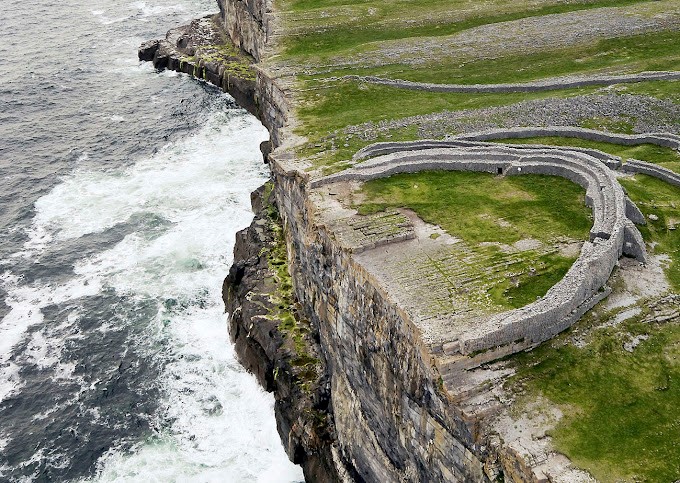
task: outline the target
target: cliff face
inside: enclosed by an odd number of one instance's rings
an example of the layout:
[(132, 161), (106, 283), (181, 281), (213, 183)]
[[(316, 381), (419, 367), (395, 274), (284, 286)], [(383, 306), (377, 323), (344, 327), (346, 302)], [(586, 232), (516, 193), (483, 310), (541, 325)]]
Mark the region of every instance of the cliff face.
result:
[(318, 216), (318, 200), (308, 193), (309, 176), (291, 167), (295, 160), (290, 144), (293, 137), (289, 115), (292, 95), (284, 80), (249, 62), (259, 62), (271, 46), (275, 24), (269, 1), (218, 0), (221, 13), (170, 31), (165, 40), (148, 42), (140, 50), (140, 59), (153, 61), (156, 67), (182, 71), (220, 86), (260, 119), (271, 133), (271, 144), (261, 148), (272, 169), (272, 183), (253, 194), (254, 222), (237, 236), (233, 265), (224, 285), (225, 306), (230, 315), (229, 330), (240, 360), (258, 379), (265, 389), (276, 394), (275, 414), (282, 441), (291, 460), (301, 465), (308, 481), (330, 482), (337, 481), (493, 481), (502, 473), (517, 481), (531, 481), (534, 475), (513, 453), (505, 450), (481, 428), (476, 413), (463, 410), (460, 400), (446, 391), (435, 360), (409, 315), (398, 307), (376, 279), (354, 258), (351, 251), (339, 244)]
[(280, 220), (270, 183), (253, 193), (251, 197), (255, 217), (251, 226), (237, 234), (233, 264), (223, 287), (225, 306), (230, 314), (229, 329), (240, 362), (257, 377), (263, 388), (275, 394), (275, 416), (284, 446), (292, 462), (302, 465), (307, 481), (341, 481), (336, 470), (344, 465), (340, 462), (335, 463), (333, 451), (337, 449), (330, 406), (330, 384), (325, 364), (317, 343), (318, 335), (299, 311), (299, 306), (291, 304), (285, 258), (286, 250)]
[[(369, 274), (338, 246), (323, 227), (314, 224), (309, 201), (302, 180), (279, 171), (275, 153), (272, 160), (277, 200), (284, 217), (291, 257), (291, 271), (297, 296), (305, 315), (319, 332), (320, 346), (326, 361), (331, 387), (331, 400), (338, 443), (342, 454), (365, 481), (488, 481), (479, 456), (487, 453), (478, 443), (476, 424), (455, 407), (444, 392), (430, 356), (409, 316), (397, 308)], [(495, 476), (495, 469), (490, 465), (489, 474)]]
[[(246, 231), (239, 233), (235, 255), (235, 264), (225, 284), (225, 302), (231, 317), (230, 330), (242, 361), (276, 397), (276, 414), (282, 439), (292, 460), (302, 464), (308, 481), (488, 481), (500, 472), (494, 456), (480, 439), (477, 424), (458, 409), (445, 392), (434, 362), (407, 314), (398, 309), (374, 279), (340, 247), (315, 219), (315, 207), (306, 190), (306, 175), (285, 169), (292, 155), (280, 147), (287, 136), (290, 97), (279, 81), (258, 69), (256, 95), (259, 117), (271, 133), (274, 150), (269, 156), (273, 177), (272, 200), (280, 212), (295, 300), (297, 324), (308, 324), (311, 336), (306, 338), (302, 352), (317, 355), (323, 376), (316, 382), (314, 396), (294, 389), (305, 381), (294, 376), (289, 384), (280, 382), (283, 367), (290, 367), (282, 340), (293, 338), (277, 322), (257, 316), (263, 305), (253, 294), (268, 292), (261, 286), (263, 262), (255, 257), (262, 242), (253, 234), (262, 231), (260, 214)], [(259, 59), (272, 36), (273, 23), (267, 2), (255, 1), (219, 0), (222, 21), (233, 42)], [(316, 427), (301, 421), (305, 406), (316, 409), (326, 419)], [(300, 432), (299, 428), (306, 425), (308, 430)]]

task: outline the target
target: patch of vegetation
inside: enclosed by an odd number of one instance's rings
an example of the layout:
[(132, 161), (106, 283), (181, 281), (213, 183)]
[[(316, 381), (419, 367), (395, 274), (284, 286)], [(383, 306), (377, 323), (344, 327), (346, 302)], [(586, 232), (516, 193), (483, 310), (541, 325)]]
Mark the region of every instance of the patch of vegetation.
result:
[(562, 256), (557, 253), (549, 253), (532, 257), (536, 252), (530, 252), (526, 254), (531, 258), (526, 261), (527, 268), (513, 274), (504, 274), (494, 285), (489, 292), (492, 300), (499, 306), (507, 306), (513, 308), (519, 308), (533, 302), (538, 298), (544, 296), (550, 288), (562, 279), (574, 262), (575, 258)]
[(617, 133), (630, 134), (634, 133), (633, 119), (624, 119), (612, 117), (598, 116), (586, 120), (581, 123), (581, 127), (590, 129), (613, 132)]
[(316, 366), (319, 361), (309, 354), (306, 338), (310, 330), (308, 324), (300, 320), (296, 306), (291, 277), (288, 270), (287, 253), (285, 238), (281, 221), (278, 211), (270, 199), (272, 195), (272, 183), (267, 183), (263, 197), (266, 206), (269, 225), (275, 236), (274, 243), (263, 249), (261, 255), (266, 255), (270, 270), (273, 274), (273, 282), (277, 289), (270, 294), (270, 300), (274, 307), (268, 315), (271, 319), (280, 321), (278, 328), (291, 342), (295, 354), (290, 364), (296, 368), (295, 374), (299, 381), (302, 388), (306, 391), (311, 390), (311, 385), (318, 377)]
[[(571, 239), (582, 240), (587, 238), (592, 222), (589, 210), (584, 203), (584, 192), (581, 187), (562, 178), (534, 175), (496, 177), (486, 173), (464, 172), (422, 172), (411, 174), (402, 174), (366, 182), (362, 189), (365, 201), (355, 206), (360, 214), (369, 214), (391, 208), (409, 208), (425, 221), (439, 226), (452, 236), (461, 239), (472, 253), (460, 258), (461, 266), (471, 262), (475, 266), (471, 273), (478, 277), (490, 270), (489, 274), (483, 277), (481, 288), (495, 305), (505, 308), (521, 307), (545, 294), (549, 288), (562, 278), (576, 258), (561, 256), (556, 249), (548, 250), (502, 251), (500, 244), (511, 245), (521, 240), (532, 239), (551, 246), (558, 240)], [(447, 270), (432, 261), (434, 270)], [(451, 274), (443, 273), (444, 279), (451, 279)]]
[[(466, 0), (455, 0), (443, 3), (439, 0), (425, 0), (415, 3), (410, 1), (378, 2), (333, 2), (313, 0), (309, 1), (304, 0), (290, 3), (291, 13), (302, 11), (302, 15), (291, 14), (287, 20), (291, 26), (298, 27), (298, 32), (285, 40), (285, 52), (286, 56), (327, 57), (374, 42), (421, 37), (446, 36), (479, 26), (531, 17), (612, 6), (621, 6), (642, 3), (649, 0), (584, 0), (576, 2), (565, 2), (543, 3), (538, 6), (522, 2), (490, 2), (486, 4), (473, 3)], [(405, 11), (408, 11), (409, 22), (405, 22)], [(328, 18), (334, 22), (328, 25)]]
[[(378, 67), (366, 65), (358, 67), (346, 67), (315, 76), (315, 78), (345, 75), (374, 75), (420, 82), (428, 82), (442, 84), (483, 84), (523, 82), (565, 75), (605, 72), (628, 73), (661, 70), (680, 70), (680, 54), (674, 46), (680, 43), (680, 31), (672, 30), (608, 39), (602, 39), (592, 43), (530, 53), (500, 55), (496, 58), (473, 60), (457, 58), (447, 59), (437, 59), (436, 63), (414, 66), (401, 63), (392, 63)], [(677, 85), (678, 81), (666, 81)]]
[(306, 92), (297, 116), (304, 125), (298, 130), (307, 134), (323, 130), (327, 132), (347, 126), (370, 122), (387, 121), (412, 116), (444, 111), (455, 111), (513, 104), (525, 100), (553, 97), (565, 97), (592, 92), (596, 89), (572, 89), (557, 91), (530, 93), (487, 94), (451, 93), (437, 93), (399, 89), (392, 87), (347, 80), (342, 80), (324, 84), (318, 84)]
[(559, 237), (586, 239), (592, 224), (591, 214), (584, 202), (584, 190), (579, 186), (563, 178), (538, 175), (499, 177), (487, 173), (467, 172), (430, 171), (410, 174), (401, 174), (366, 182), (362, 189), (366, 201), (357, 207), (361, 215), (373, 213), (390, 208), (406, 207), (412, 209), (426, 222), (440, 226), (450, 234), (469, 243), (494, 242), (510, 244), (529, 237), (547, 243)]
[[(674, 291), (680, 291), (680, 188), (673, 186), (658, 179), (644, 175), (638, 174), (631, 178), (620, 178), (620, 182), (626, 189), (630, 197), (638, 206), (647, 219), (647, 225), (639, 228), (646, 242), (654, 247), (651, 253), (668, 255), (669, 259), (664, 271)], [(652, 215), (658, 219), (652, 219), (649, 215)]]
[(649, 144), (641, 144), (634, 146), (625, 146), (612, 143), (584, 140), (576, 138), (558, 137), (534, 137), (532, 138), (495, 140), (498, 142), (517, 144), (541, 144), (561, 146), (570, 146), (595, 149), (620, 157), (624, 160), (632, 158), (656, 164), (676, 172), (680, 174), (680, 153), (670, 148)]
[(648, 82), (622, 85), (617, 88), (619, 93), (646, 95), (660, 99), (664, 99), (669, 100), (675, 103), (680, 103), (680, 90), (678, 81), (656, 81), (654, 82)]
[(226, 44), (202, 47), (200, 54), (200, 59), (206, 63), (216, 62), (226, 67), (225, 73), (242, 79), (255, 80), (256, 74), (252, 66), (254, 59), (240, 51), (230, 42), (224, 43)]
[[(680, 398), (680, 326), (677, 322), (664, 325), (639, 322), (645, 313), (618, 326), (594, 329), (586, 338), (587, 345), (580, 348), (569, 343), (569, 333), (528, 353), (515, 354), (512, 359), (517, 365), (517, 374), (509, 382), (510, 387), (523, 393), (523, 399), (534, 400), (540, 394), (559, 406), (564, 416), (550, 434), (557, 449), (565, 454), (580, 467), (589, 471), (601, 482), (642, 481), (655, 482), (674, 481), (680, 473), (680, 414), (677, 409)], [(606, 322), (608, 318), (591, 315), (578, 324), (575, 328)], [(637, 336), (647, 337), (631, 353), (624, 350), (623, 345)]]

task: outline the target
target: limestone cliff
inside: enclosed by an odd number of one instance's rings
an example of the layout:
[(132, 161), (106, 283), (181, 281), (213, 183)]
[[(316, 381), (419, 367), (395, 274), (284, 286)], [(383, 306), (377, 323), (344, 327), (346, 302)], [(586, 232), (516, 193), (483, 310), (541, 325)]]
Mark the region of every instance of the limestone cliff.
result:
[(487, 426), (486, 417), (497, 412), (499, 402), (488, 394), (496, 380), (469, 381), (465, 370), (534, 344), (535, 340), (505, 345), (501, 351), (447, 354), (445, 349), (427, 341), (412, 315), (398, 305), (394, 297), (358, 259), (353, 249), (341, 243), (323, 213), (324, 197), (311, 191), (312, 178), (295, 157), (292, 104), (296, 101), (286, 76), (257, 65), (275, 50), (278, 31), (270, 0), (218, 0), (220, 14), (169, 32), (165, 40), (146, 43), (140, 51), (140, 58), (153, 61), (157, 67), (174, 69), (208, 80), (229, 92), (270, 130), (272, 144), (261, 147), (272, 172), (272, 183), (253, 194), (254, 221), (250, 227), (238, 234), (233, 265), (224, 286), (225, 306), (230, 315), (229, 329), (240, 360), (276, 398), (276, 418), (282, 441), (291, 460), (302, 465), (307, 481), (417, 481), (542, 481), (535, 462), (523, 457)]

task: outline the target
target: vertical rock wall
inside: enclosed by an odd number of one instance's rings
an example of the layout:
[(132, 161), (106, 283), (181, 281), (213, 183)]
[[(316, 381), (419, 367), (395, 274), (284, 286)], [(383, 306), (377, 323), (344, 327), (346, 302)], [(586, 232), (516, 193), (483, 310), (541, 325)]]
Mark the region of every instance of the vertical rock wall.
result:
[(479, 457), (486, 451), (477, 445), (476, 422), (468, 420), (451, 402), (439, 383), (439, 376), (416, 328), (407, 315), (392, 303), (373, 278), (330, 238), (324, 228), (313, 224), (313, 204), (304, 191), (304, 179), (281, 172), (275, 154), (272, 159), (277, 202), (285, 223), (291, 270), (297, 297), (307, 317), (317, 329), (331, 384), (331, 400), (337, 438), (342, 455), (365, 481), (489, 481)]
[(273, 33), (273, 25), (272, 0), (217, 0), (220, 11), (220, 17), (225, 28), (235, 45), (254, 57), (258, 62), (262, 60), (267, 45)]
[[(334, 242), (324, 227), (315, 224), (313, 203), (306, 192), (307, 178), (298, 172), (287, 172), (291, 154), (281, 148), (288, 121), (290, 96), (282, 79), (274, 79), (264, 70), (258, 69), (255, 96), (258, 115), (271, 134), (274, 151), (270, 156), (276, 203), (282, 218), (291, 276), (302, 316), (312, 325), (317, 345), (314, 350), (322, 359), (325, 372), (322, 378), (330, 388), (330, 403), (327, 410), (334, 441), (328, 443), (329, 453), (319, 449), (320, 461), (333, 462), (336, 473), (325, 478), (318, 471), (306, 472), (309, 481), (426, 482), (445, 481), (488, 482), (499, 473), (498, 446), (488, 446), (476, 420), (467, 418), (444, 390), (442, 381), (417, 329), (408, 316), (394, 304), (371, 276)], [(268, 0), (218, 0), (222, 20), (233, 42), (260, 61), (273, 35), (273, 19)], [(238, 318), (231, 321), (231, 330), (237, 344), (249, 344), (249, 359), (266, 352), (267, 336), (258, 342), (251, 323), (243, 319), (249, 300), (246, 294), (238, 299)], [(262, 365), (252, 360), (248, 363), (265, 383), (272, 380), (271, 369), (277, 365), (276, 354), (270, 354)], [(276, 413), (282, 439), (291, 454), (291, 422), (296, 418)], [(278, 403), (292, 394), (276, 394)], [(525, 474), (518, 481), (532, 481)], [(303, 441), (296, 447), (311, 447)], [(297, 403), (290, 401), (289, 408), (295, 409)], [(315, 462), (315, 468), (323, 468), (324, 464)]]

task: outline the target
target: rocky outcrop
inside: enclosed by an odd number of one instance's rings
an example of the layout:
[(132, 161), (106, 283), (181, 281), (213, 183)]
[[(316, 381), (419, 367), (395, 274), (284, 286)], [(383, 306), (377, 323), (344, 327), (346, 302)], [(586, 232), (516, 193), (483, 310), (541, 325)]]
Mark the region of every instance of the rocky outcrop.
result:
[(272, 12), (272, 0), (239, 0), (235, 1), (225, 0), (217, 0), (220, 11), (219, 15), (221, 24), (228, 34), (234, 45), (251, 55), (257, 62), (261, 61), (274, 31), (274, 16)]
[(158, 70), (167, 69), (185, 73), (207, 81), (230, 93), (239, 104), (253, 114), (258, 115), (256, 88), (256, 74), (252, 64), (254, 60), (233, 47), (229, 38), (226, 37), (215, 16), (210, 16), (195, 20), (188, 25), (173, 29), (168, 32), (165, 39), (146, 42), (139, 49), (139, 60), (151, 61)]
[(343, 462), (338, 457), (332, 410), (330, 406), (330, 380), (317, 340), (318, 336), (313, 326), (306, 322), (298, 304), (288, 298), (285, 285), (290, 283), (286, 275), (286, 251), (278, 212), (271, 193), (271, 185), (266, 185), (251, 195), (255, 217), (251, 225), (237, 234), (234, 255), (234, 261), (223, 288), (226, 311), (230, 314), (229, 331), (239, 360), (245, 368), (255, 375), (263, 388), (275, 395), (275, 416), (285, 449), (291, 461), (302, 466), (307, 481), (341, 482), (351, 480)]

